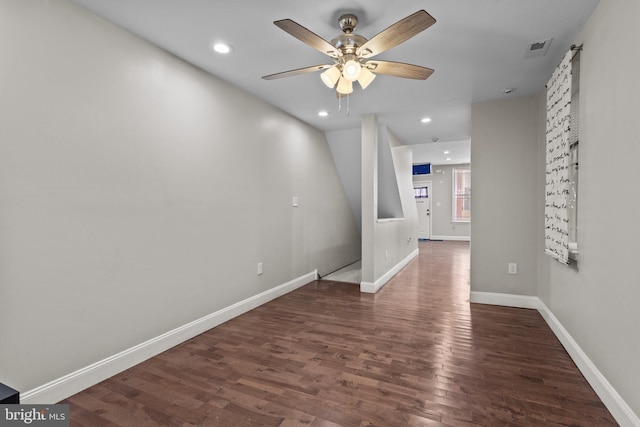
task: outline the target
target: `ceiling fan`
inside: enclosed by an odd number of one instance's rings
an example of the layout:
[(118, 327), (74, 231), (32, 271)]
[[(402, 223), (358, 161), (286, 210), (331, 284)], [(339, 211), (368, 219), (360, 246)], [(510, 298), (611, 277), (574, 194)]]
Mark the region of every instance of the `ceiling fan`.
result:
[(353, 90), (353, 82), (357, 80), (364, 90), (378, 74), (413, 79), (427, 79), (434, 71), (433, 69), (405, 63), (370, 59), (373, 57), (404, 42), (433, 25), (437, 21), (425, 10), (420, 10), (395, 23), (368, 40), (364, 37), (353, 32), (358, 22), (357, 16), (350, 14), (341, 15), (338, 22), (343, 33), (329, 42), (292, 20), (286, 19), (275, 21), (275, 25), (308, 45), (332, 58), (334, 64), (324, 64), (286, 71), (261, 77), (267, 81), (317, 71), (325, 70), (321, 75), (322, 81), (330, 88), (336, 87), (337, 97), (349, 95)]

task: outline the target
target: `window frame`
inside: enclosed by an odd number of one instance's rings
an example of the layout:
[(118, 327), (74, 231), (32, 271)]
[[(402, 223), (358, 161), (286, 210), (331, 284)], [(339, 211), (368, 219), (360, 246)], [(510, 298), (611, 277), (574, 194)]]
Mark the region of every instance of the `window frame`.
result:
[(570, 157), (569, 166), (570, 170), (569, 179), (570, 179), (569, 188), (568, 212), (569, 252), (568, 257), (570, 261), (578, 261), (579, 248), (578, 239), (578, 226), (579, 214), (578, 210), (579, 196), (579, 171), (580, 113), (580, 73), (581, 51), (579, 48), (572, 58), (572, 86), (570, 116), (570, 125), (571, 131), (569, 143), (570, 143)]
[[(452, 223), (471, 223), (471, 171), (470, 167), (452, 168), (452, 210), (451, 219)], [(456, 191), (457, 181), (457, 174), (461, 172), (467, 174), (469, 182), (468, 192), (464, 191), (459, 193)], [(459, 217), (457, 216), (458, 208), (458, 201), (464, 202), (467, 198), (468, 209), (462, 209), (462, 211), (468, 211), (469, 213), (468, 218)]]

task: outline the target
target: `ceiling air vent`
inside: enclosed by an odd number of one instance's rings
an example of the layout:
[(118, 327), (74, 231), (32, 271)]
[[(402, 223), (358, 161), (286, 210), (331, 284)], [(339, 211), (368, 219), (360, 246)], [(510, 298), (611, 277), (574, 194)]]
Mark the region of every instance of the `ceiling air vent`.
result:
[(523, 58), (541, 57), (546, 55), (549, 47), (551, 43), (552, 39), (545, 39), (547, 40), (536, 41), (529, 44)]

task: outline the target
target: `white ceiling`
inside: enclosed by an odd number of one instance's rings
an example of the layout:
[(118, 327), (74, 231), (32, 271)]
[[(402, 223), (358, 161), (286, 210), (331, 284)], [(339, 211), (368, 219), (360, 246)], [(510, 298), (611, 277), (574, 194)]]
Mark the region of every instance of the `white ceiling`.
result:
[[(380, 124), (386, 126), (406, 144), (426, 144), (438, 139), (439, 148), (446, 149), (446, 141), (470, 141), (470, 106), (472, 102), (539, 93), (578, 32), (597, 4), (598, 0), (407, 0), (398, 3), (385, 0), (327, 0), (320, 2), (284, 0), (239, 0), (235, 1), (195, 0), (73, 0), (99, 15), (218, 77), (235, 85), (325, 132), (359, 128), (361, 114), (376, 113)], [(272, 81), (262, 80), (261, 76), (313, 65), (332, 63), (331, 59), (276, 27), (272, 21), (289, 18), (329, 41), (341, 33), (336, 21), (342, 12), (355, 13), (360, 20), (355, 32), (369, 38), (401, 19), (423, 8), (437, 20), (436, 24), (406, 42), (374, 57), (378, 59), (410, 63), (435, 69), (435, 73), (425, 81), (404, 79), (381, 75), (364, 91), (355, 85), (350, 100), (350, 113), (338, 112), (338, 101), (334, 92), (322, 83), (317, 72)], [(530, 43), (553, 38), (546, 56), (525, 58)], [(223, 40), (233, 46), (233, 54), (224, 57), (211, 51), (210, 44)], [(329, 111), (329, 117), (321, 118), (317, 114), (321, 110)], [(419, 123), (424, 116), (433, 118), (430, 124)], [(516, 88), (515, 93), (503, 94), (504, 88)]]

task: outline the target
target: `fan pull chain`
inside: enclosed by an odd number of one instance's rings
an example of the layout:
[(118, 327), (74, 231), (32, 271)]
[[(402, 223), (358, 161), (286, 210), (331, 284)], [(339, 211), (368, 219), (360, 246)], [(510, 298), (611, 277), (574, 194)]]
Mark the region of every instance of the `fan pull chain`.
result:
[(338, 94), (338, 112), (340, 113), (342, 110), (342, 98), (345, 97), (347, 105), (346, 106), (346, 114), (349, 115), (350, 113), (350, 94), (344, 95), (342, 95)]
[(350, 94), (342, 95), (338, 93), (337, 92), (338, 104), (338, 112), (340, 113), (342, 110), (342, 98), (345, 97), (346, 99), (346, 114), (349, 115), (350, 113)]

